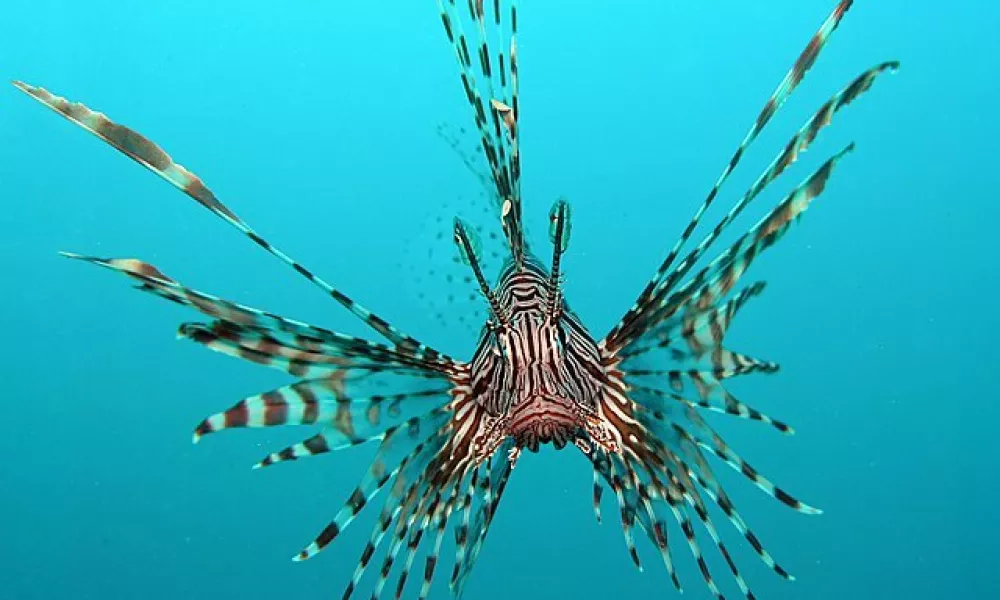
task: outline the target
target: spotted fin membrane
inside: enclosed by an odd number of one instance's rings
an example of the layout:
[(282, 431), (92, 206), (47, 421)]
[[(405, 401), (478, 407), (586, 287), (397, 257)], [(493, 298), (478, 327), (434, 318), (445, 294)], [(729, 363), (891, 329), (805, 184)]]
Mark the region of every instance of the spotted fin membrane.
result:
[(824, 22), (767, 102), (713, 187), (636, 302), (600, 343), (605, 364), (614, 377), (601, 411), (620, 429), (625, 447), (619, 455), (596, 451), (589, 456), (595, 468), (594, 505), (599, 519), (603, 484), (611, 488), (619, 502), (629, 555), (640, 565), (632, 531), (641, 530), (659, 551), (675, 588), (682, 590), (668, 542), (668, 521), (677, 522), (706, 586), (717, 599), (725, 598), (707, 564), (694, 525), (699, 523), (726, 564), (745, 598), (755, 598), (714, 524), (707, 505), (715, 504), (747, 542), (763, 563), (784, 579), (794, 579), (770, 554), (744, 520), (714, 474), (706, 456), (710, 454), (739, 472), (759, 489), (802, 514), (818, 514), (822, 511), (803, 503), (765, 477), (725, 442), (701, 415), (703, 411), (718, 412), (764, 423), (787, 435), (793, 433), (792, 427), (735, 398), (722, 385), (726, 379), (751, 373), (775, 373), (779, 365), (733, 351), (724, 345), (724, 336), (737, 312), (751, 299), (763, 293), (765, 282), (756, 282), (732, 293), (753, 260), (777, 241), (824, 190), (837, 164), (855, 148), (852, 142), (823, 163), (753, 227), (691, 277), (692, 270), (739, 215), (767, 187), (795, 163), (839, 111), (868, 90), (879, 76), (899, 68), (895, 61), (881, 63), (865, 71), (825, 102), (795, 134), (734, 206), (695, 247), (682, 257), (680, 253), (748, 148), (804, 78), (853, 2), (842, 0)]

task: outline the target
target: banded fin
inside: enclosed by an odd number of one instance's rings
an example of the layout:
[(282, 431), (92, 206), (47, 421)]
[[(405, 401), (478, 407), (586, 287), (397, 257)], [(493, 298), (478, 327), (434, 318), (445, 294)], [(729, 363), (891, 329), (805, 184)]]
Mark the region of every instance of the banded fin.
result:
[(391, 543), (384, 560), (372, 594), (373, 599), (380, 598), (385, 585), (389, 578), (400, 552), (406, 546), (402, 568), (397, 581), (395, 597), (400, 598), (416, 554), (421, 544), (426, 529), (441, 506), (442, 498), (451, 495), (452, 488), (458, 486), (464, 474), (465, 464), (462, 460), (454, 461), (447, 451), (441, 451), (434, 458), (425, 470), (420, 482), (421, 494), (415, 502), (407, 501), (403, 508), (403, 512), (397, 520)]
[(795, 577), (777, 563), (760, 541), (756, 534), (750, 529), (718, 481), (702, 454), (695, 446), (693, 440), (687, 440), (689, 462), (694, 466), (688, 470), (688, 476), (696, 480), (702, 489), (717, 505), (727, 517), (736, 530), (744, 537), (763, 563), (783, 579), (794, 581)]
[[(626, 351), (620, 352), (620, 356), (627, 357), (659, 348), (669, 348), (675, 357), (684, 357), (684, 362), (697, 361), (707, 354), (722, 348), (723, 339), (737, 313), (751, 299), (761, 294), (767, 285), (761, 281), (746, 287), (732, 298), (723, 304), (703, 306), (691, 300), (655, 326), (647, 329), (636, 341), (656, 340), (639, 351), (634, 344)], [(712, 361), (721, 369), (727, 367), (719, 361)]]
[(669, 290), (683, 277), (698, 260), (714, 243), (722, 233), (767, 186), (774, 181), (806, 151), (822, 129), (831, 124), (834, 114), (870, 88), (878, 76), (885, 72), (895, 72), (899, 66), (898, 61), (888, 61), (880, 64), (864, 72), (843, 89), (838, 92), (820, 107), (806, 123), (794, 134), (781, 151), (741, 198), (713, 229), (677, 266), (676, 270), (661, 284), (660, 290)]
[(770, 426), (786, 435), (794, 435), (794, 429), (785, 422), (775, 419), (751, 406), (740, 401), (723, 388), (720, 382), (699, 376), (692, 379), (700, 384), (699, 392), (700, 396), (696, 401), (680, 394), (658, 388), (637, 383), (630, 384), (637, 393), (634, 399), (636, 403), (653, 411), (666, 412), (672, 407), (693, 409), (700, 408), (713, 412), (725, 414), (748, 420), (761, 422)]
[(623, 467), (617, 465), (618, 457), (612, 455), (611, 462), (609, 483), (618, 500), (620, 511), (620, 517), (623, 534), (628, 553), (634, 565), (641, 573), (643, 569), (634, 539), (633, 532), (638, 512), (633, 502), (627, 500), (628, 492), (627, 483), (622, 474), (629, 472)]
[(865, 71), (821, 106), (806, 123), (794, 135), (739, 201), (717, 224), (713, 229), (676, 267), (657, 287), (654, 294), (648, 299), (643, 310), (652, 310), (666, 295), (689, 271), (750, 203), (771, 183), (775, 180), (805, 152), (823, 128), (831, 124), (834, 114), (870, 88), (878, 76), (885, 72), (894, 73), (899, 67), (898, 61), (887, 61)]
[[(338, 333), (313, 325), (236, 303), (183, 286), (153, 265), (137, 259), (102, 258), (63, 252), (63, 256), (101, 266), (128, 276), (140, 282), (137, 289), (194, 309), (203, 314), (221, 320), (211, 325), (187, 324), (180, 326), (179, 335), (193, 339), (236, 338), (266, 347), (282, 347), (297, 351), (327, 355), (329, 364), (337, 364), (337, 359), (361, 358), (370, 359), (369, 366), (411, 368), (424, 372), (454, 372), (455, 363), (444, 358), (434, 361), (424, 360), (363, 339)], [(338, 361), (342, 367), (354, 365), (363, 369), (365, 362)], [(240, 356), (256, 362), (261, 360)]]
[(658, 515), (652, 500), (657, 494), (657, 489), (660, 485), (656, 478), (650, 474), (650, 483), (654, 485), (652, 494), (649, 487), (642, 479), (642, 471), (638, 468), (635, 460), (625, 456), (625, 460), (621, 460), (622, 466), (627, 469), (631, 485), (634, 490), (630, 502), (636, 502), (635, 497), (645, 510), (645, 518), (642, 512), (638, 512), (640, 526), (644, 529), (649, 539), (658, 550), (667, 572), (675, 588), (680, 593), (684, 592), (675, 569), (665, 522)]
[[(515, 263), (523, 262), (526, 249), (523, 232), (520, 184), (520, 160), (517, 125), (519, 112), (517, 55), (515, 38), (517, 29), (516, 2), (511, 3), (509, 20), (503, 19), (499, 1), (493, 4), (493, 25), (487, 32), (485, 8), (482, 2), (468, 2), (469, 16), (474, 25), (476, 39), (470, 43), (454, 0), (439, 0), (442, 22), (459, 64), (459, 75), (470, 107), (494, 186), (502, 227)], [(492, 52), (489, 38), (491, 33), (502, 37), (507, 35), (510, 43), (508, 78), (508, 64), (502, 51), (498, 53)], [(499, 79), (502, 97), (498, 98), (495, 79)], [(470, 47), (474, 45), (478, 60), (473, 61)], [(494, 54), (497, 60), (494, 72)]]
[(657, 548), (673, 585), (679, 592), (683, 593), (683, 588), (675, 569), (669, 543), (667, 526), (664, 515), (658, 510), (662, 508), (661, 500), (672, 501), (674, 496), (664, 488), (660, 492), (654, 471), (644, 468), (636, 469), (637, 461), (625, 455), (608, 454), (598, 449), (588, 455), (594, 466), (595, 473), (599, 473), (615, 492), (622, 518), (622, 525), (626, 538), (626, 547), (634, 563), (638, 564), (639, 560), (632, 533), (636, 527), (644, 531), (652, 544)]
[[(422, 491), (419, 497), (415, 502), (409, 498), (404, 505), (402, 513), (397, 520), (388, 551), (385, 557), (371, 597), (374, 600), (381, 598), (384, 587), (390, 576), (398, 556), (415, 522), (425, 514), (435, 500), (435, 495), (433, 486), (422, 486)], [(421, 530), (417, 530), (415, 534), (420, 534)], [(419, 538), (414, 542), (419, 544)]]
[(317, 348), (310, 345), (299, 345), (235, 325), (225, 321), (217, 321), (210, 324), (198, 323), (184, 323), (178, 329), (178, 336), (195, 342), (220, 353), (281, 370), (299, 378), (314, 378), (340, 370), (362, 370), (372, 372), (390, 371), (418, 377), (436, 377), (442, 375), (427, 369), (423, 362), (411, 362), (405, 355), (389, 358), (378, 352), (370, 352), (360, 349), (339, 349), (332, 351), (324, 347)]
[(352, 597), (375, 552), (382, 542), (389, 529), (400, 515), (404, 513), (404, 508), (410, 506), (417, 493), (422, 481), (420, 472), (415, 473), (409, 473), (404, 469), (397, 477), (380, 516), (374, 527), (367, 544), (361, 556), (350, 581), (343, 595), (343, 600), (347, 600)]
[(227, 429), (321, 424), (329, 428), (322, 438), (327, 447), (332, 450), (365, 442), (383, 435), (386, 429), (401, 421), (400, 403), (420, 402), (424, 413), (436, 408), (429, 400), (436, 398), (447, 401), (449, 389), (433, 389), (394, 394), (352, 398), (347, 394), (342, 374), (320, 379), (301, 381), (241, 400), (231, 408), (206, 418), (197, 427), (194, 435), (196, 443), (203, 436)]
[(374, 330), (400, 348), (423, 358), (433, 360), (443, 355), (399, 330), (331, 285), (255, 232), (249, 225), (218, 199), (199, 177), (176, 162), (160, 147), (136, 131), (110, 120), (106, 115), (92, 110), (80, 103), (73, 103), (42, 88), (15, 80), (14, 86), (39, 102), (96, 136), (177, 188), (238, 230), (267, 252), (294, 269)]
[[(383, 512), (375, 526), (344, 595), (345, 599), (352, 596), (378, 548), (388, 534), (390, 541), (374, 584), (372, 599), (380, 597), (402, 551), (404, 559), (402, 571), (396, 588), (397, 597), (402, 591), (425, 533), (428, 529), (435, 528), (439, 537), (457, 506), (472, 498), (467, 496), (459, 501), (459, 490), (467, 480), (476, 481), (478, 468), (470, 448), (470, 432), (476, 432), (475, 425), (482, 415), (477, 405), (467, 394), (467, 388), (460, 386), (454, 393), (455, 399), (445, 407), (450, 416), (447, 425), (436, 430), (431, 439), (422, 443), (423, 453), (398, 470)], [(432, 552), (425, 563), (423, 589), (429, 585), (435, 569), (441, 541), (436, 538)]]
[(477, 466), (470, 470), (470, 476), (459, 509), (461, 513), (461, 521), (454, 528), (456, 550), (452, 574), (449, 581), (449, 586), (454, 596), (454, 584), (459, 577), (464, 565), (468, 549), (469, 535), (474, 501), (480, 486), (481, 471), (489, 471), (491, 464), (489, 459), (486, 464)]
[(595, 468), (594, 472), (593, 483), (593, 493), (592, 495), (594, 514), (599, 525), (602, 521), (601, 502), (604, 488), (603, 487), (600, 480), (600, 474)]
[(452, 477), (439, 483), (430, 483), (434, 488), (438, 490), (428, 508), (419, 518), (419, 523), (416, 530), (410, 533), (410, 538), (408, 542), (403, 567), (398, 577), (395, 596), (396, 600), (401, 599), (418, 551), (424, 539), (425, 534), (430, 526), (434, 523), (435, 537), (434, 546), (427, 558), (425, 565), (425, 577), (421, 584), (421, 597), (429, 590), (432, 577), (447, 521), (459, 487), (461, 483), (461, 478)]
[[(632, 529), (641, 528), (661, 553), (668, 573), (677, 587), (672, 559), (669, 554), (666, 523), (672, 518), (679, 526), (706, 585), (716, 599), (724, 597), (709, 568), (693, 525), (694, 520), (700, 521), (729, 568), (736, 583), (747, 600), (755, 597), (713, 523), (702, 494), (709, 496), (720, 508), (765, 564), (783, 578), (792, 579), (791, 575), (775, 561), (748, 527), (722, 489), (704, 455), (708, 451), (738, 470), (759, 488), (787, 506), (805, 514), (817, 514), (819, 510), (802, 503), (770, 482), (733, 451), (699, 414), (698, 407), (681, 397), (631, 384), (612, 382), (610, 395), (602, 399), (600, 410), (610, 424), (618, 430), (623, 446), (620, 452), (608, 454), (599, 448), (586, 451), (596, 470), (616, 492), (622, 512), (624, 533), (628, 539)], [(634, 544), (628, 543), (629, 551), (633, 552)]]
[[(658, 297), (665, 295), (680, 277), (677, 273), (688, 270), (694, 261), (686, 260), (671, 273), (671, 268), (681, 249), (691, 237), (698, 224), (739, 162), (745, 152), (803, 79), (852, 4), (854, 0), (841, 0), (812, 38), (766, 103), (707, 196), (649, 282), (631, 308), (605, 338), (608, 348), (617, 349), (634, 340), (635, 330), (643, 331), (643, 322), (649, 322), (642, 315), (660, 304)], [(783, 154), (772, 165), (774, 169), (771, 178), (762, 184), (757, 192), (793, 161), (797, 153)], [(842, 99), (855, 97), (868, 88), (863, 86), (849, 87)], [(836, 108), (848, 104), (849, 100), (843, 103), (833, 102)], [(868, 83), (881, 71), (876, 68)], [(826, 122), (814, 129), (813, 137)]]
[(438, 564), (442, 545), (444, 539), (448, 521), (456, 507), (459, 500), (459, 491), (464, 478), (452, 488), (451, 494), (444, 507), (438, 512), (433, 547), (425, 559), (423, 577), (419, 594), (418, 600), (426, 600), (430, 592), (435, 571)]
[(510, 438), (500, 445), (493, 457), (488, 462), (486, 475), (480, 478), (481, 501), (473, 519), (467, 528), (465, 538), (457, 544), (456, 560), (450, 584), (452, 591), (456, 598), (461, 598), (466, 581), (471, 573), (483, 545), (496, 511), (512, 472), (512, 466), (507, 457), (513, 445)]
[[(631, 388), (641, 392), (632, 399), (642, 405), (645, 398), (653, 398), (653, 409), (660, 409), (664, 402), (706, 409), (768, 424), (785, 434), (794, 433), (791, 427), (738, 400), (721, 385), (723, 379), (755, 372), (773, 373), (779, 369), (777, 364), (742, 356), (723, 347), (723, 339), (735, 315), (749, 299), (761, 293), (765, 287), (762, 281), (745, 288), (723, 305), (702, 310), (690, 302), (677, 314), (644, 336), (655, 340), (652, 344), (631, 348), (622, 354), (621, 372)], [(666, 351), (673, 364), (668, 368), (643, 368), (643, 363), (654, 357), (645, 355), (655, 350)]]
[(795, 221), (824, 190), (834, 168), (843, 157), (855, 148), (852, 142), (829, 159), (745, 234), (734, 242), (727, 251), (708, 264), (683, 286), (667, 298), (653, 311), (645, 316), (641, 330), (648, 330), (674, 315), (689, 302), (702, 310), (714, 304), (731, 290), (750, 266), (755, 258), (778, 241)]
[(418, 470), (426, 467), (427, 462), (444, 446), (448, 436), (446, 426), (452, 414), (447, 409), (437, 409), (423, 416), (411, 419), (403, 425), (390, 429), (383, 437), (376, 455), (364, 476), (341, 510), (336, 514), (332, 522), (308, 545), (292, 559), (301, 562), (313, 557), (325, 548), (344, 530), (349, 526), (373, 496), (407, 466)]
[(798, 512), (811, 515), (822, 514), (821, 510), (804, 503), (777, 486), (761, 474), (734, 451), (704, 420), (693, 405), (660, 403), (657, 407), (653, 395), (635, 404), (638, 420), (649, 430), (663, 438), (670, 439), (677, 437), (689, 439), (703, 449), (712, 453), (744, 476), (765, 493)]
[(289, 319), (213, 296), (184, 286), (165, 274), (155, 265), (136, 259), (103, 258), (68, 252), (59, 252), (62, 256), (75, 260), (80, 260), (121, 273), (140, 282), (138, 289), (158, 296), (184, 306), (190, 307), (210, 317), (254, 327), (264, 331), (281, 332), (293, 335), (322, 340), (339, 340), (345, 337), (331, 331), (302, 322)]

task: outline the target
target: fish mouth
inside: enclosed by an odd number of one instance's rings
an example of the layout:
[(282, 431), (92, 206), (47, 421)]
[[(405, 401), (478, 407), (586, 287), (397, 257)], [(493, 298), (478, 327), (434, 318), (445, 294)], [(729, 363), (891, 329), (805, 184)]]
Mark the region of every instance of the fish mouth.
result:
[(563, 396), (547, 394), (535, 394), (513, 408), (509, 414), (490, 418), (484, 427), (483, 433), (474, 440), (476, 460), (478, 465), (492, 456), (505, 440), (510, 439), (514, 442), (509, 458), (513, 464), (524, 448), (534, 453), (539, 451), (542, 445), (551, 444), (558, 450), (572, 443), (589, 456), (595, 446), (610, 451), (616, 451), (618, 447), (607, 430), (607, 424), (599, 415), (578, 403)]
[(563, 397), (548, 395), (536, 395), (516, 408), (507, 427), (508, 435), (513, 438), (517, 447), (536, 452), (542, 444), (552, 443), (558, 450), (580, 437), (586, 437), (585, 418), (577, 403)]

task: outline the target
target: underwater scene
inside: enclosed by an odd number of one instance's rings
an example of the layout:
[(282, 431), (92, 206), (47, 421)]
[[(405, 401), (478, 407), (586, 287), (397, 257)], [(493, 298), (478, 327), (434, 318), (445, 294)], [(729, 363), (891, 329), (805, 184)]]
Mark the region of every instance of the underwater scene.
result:
[(816, 0), (793, 2), (435, 0), (371, 2), (169, 2), (9, 0), (0, 19), (0, 158), (4, 418), (0, 423), (0, 600), (392, 598), (401, 599), (661, 598), (778, 600), (1000, 598), (997, 572), (1000, 363), (991, 352), (1000, 329), (996, 240), (1000, 8), (981, 1)]

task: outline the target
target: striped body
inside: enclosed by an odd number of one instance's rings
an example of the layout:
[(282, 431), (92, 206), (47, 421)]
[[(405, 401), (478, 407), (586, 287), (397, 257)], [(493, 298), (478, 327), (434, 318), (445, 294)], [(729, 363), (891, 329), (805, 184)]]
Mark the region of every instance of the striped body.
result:
[[(477, 455), (481, 458), (490, 455), (506, 436), (512, 437), (517, 447), (526, 447), (536, 452), (540, 443), (553, 443), (558, 448), (578, 439), (587, 440), (588, 417), (596, 414), (597, 398), (604, 386), (605, 377), (597, 344), (580, 322), (565, 306), (565, 301), (551, 290), (549, 273), (535, 260), (529, 259), (519, 268), (512, 260), (502, 272), (496, 289), (500, 305), (507, 308), (507, 326), (492, 324), (485, 329), (470, 364), (474, 399), (492, 418), (477, 447)], [(553, 302), (560, 302), (558, 316), (554, 318), (549, 308)]]
[(734, 317), (765, 289), (764, 282), (741, 283), (752, 263), (779, 240), (825, 189), (835, 168), (854, 144), (832, 155), (727, 248), (717, 248), (719, 238), (753, 200), (791, 168), (838, 112), (867, 91), (881, 74), (897, 69), (895, 61), (874, 65), (832, 96), (794, 134), (742, 197), (688, 252), (682, 252), (744, 154), (806, 76), (854, 0), (840, 0), (771, 95), (701, 204), (633, 305), (604, 337), (596, 340), (569, 309), (561, 290), (561, 261), (570, 241), (570, 209), (562, 199), (550, 211), (551, 262), (545, 265), (526, 248), (522, 218), (519, 78), (516, 0), (471, 1), (439, 0), (441, 22), (458, 62), (461, 88), (472, 114), (479, 153), (462, 157), (469, 169), (484, 160), (486, 171), (476, 173), (486, 186), (510, 254), (494, 288), (483, 273), (475, 232), (456, 219), (455, 242), (489, 307), (490, 316), (470, 361), (457, 360), (410, 336), (320, 277), (258, 234), (194, 175), (149, 139), (95, 111), (29, 84), (14, 82), (19, 89), (160, 176), (304, 278), (364, 323), (382, 342), (346, 335), (188, 288), (151, 264), (138, 260), (65, 254), (128, 276), (144, 292), (192, 309), (207, 321), (181, 324), (177, 335), (217, 352), (280, 370), (296, 381), (246, 398), (198, 423), (194, 441), (224, 429), (311, 424), (319, 429), (309, 439), (268, 454), (254, 466), (262, 468), (321, 455), (362, 443), (378, 444), (373, 460), (342, 507), (294, 560), (310, 559), (332, 543), (381, 491), (385, 502), (343, 596), (355, 594), (379, 549), (387, 547), (372, 583), (372, 599), (380, 598), (390, 577), (396, 572), (395, 598), (402, 598), (417, 555), (425, 550), (418, 599), (429, 597), (448, 524), (454, 527), (455, 559), (449, 583), (456, 597), (463, 593), (521, 449), (576, 446), (594, 468), (593, 509), (600, 520), (603, 490), (612, 489), (620, 511), (622, 530), (631, 559), (640, 565), (636, 534), (647, 538), (662, 560), (673, 584), (681, 590), (670, 535), (678, 529), (705, 585), (717, 600), (724, 598), (703, 556), (702, 543), (707, 535), (746, 600), (754, 599), (708, 510), (714, 503), (764, 564), (785, 580), (793, 578), (767, 551), (716, 478), (710, 459), (729, 465), (760, 490), (801, 514), (819, 514), (770, 481), (731, 448), (703, 416), (708, 411), (760, 422), (789, 435), (791, 427), (734, 397), (725, 387), (727, 379), (754, 373), (775, 373), (778, 365), (730, 349), (725, 338)]

